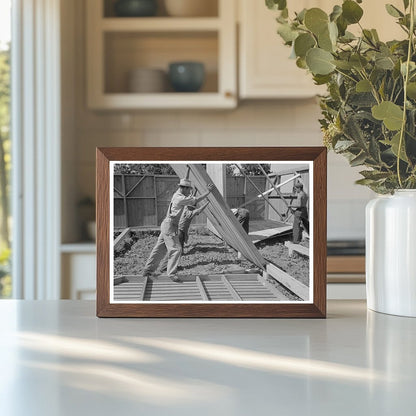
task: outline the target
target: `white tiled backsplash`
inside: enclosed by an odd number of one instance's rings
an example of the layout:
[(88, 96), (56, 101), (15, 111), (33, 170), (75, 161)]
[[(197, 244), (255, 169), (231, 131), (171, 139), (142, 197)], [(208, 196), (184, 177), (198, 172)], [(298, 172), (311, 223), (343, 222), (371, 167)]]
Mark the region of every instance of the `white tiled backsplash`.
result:
[[(261, 101), (241, 103), (238, 109), (230, 111), (157, 111), (122, 113), (96, 113), (88, 111), (81, 105), (75, 113), (75, 127), (79, 150), (75, 162), (78, 166), (78, 187), (80, 195), (94, 195), (95, 146), (302, 146), (321, 145), (321, 134), (318, 122), (319, 108), (314, 99), (304, 101)], [(367, 188), (353, 184), (360, 169), (351, 169), (344, 158), (330, 152), (328, 159), (328, 238), (333, 239), (358, 239), (364, 237), (364, 210), (366, 202), (374, 196)]]

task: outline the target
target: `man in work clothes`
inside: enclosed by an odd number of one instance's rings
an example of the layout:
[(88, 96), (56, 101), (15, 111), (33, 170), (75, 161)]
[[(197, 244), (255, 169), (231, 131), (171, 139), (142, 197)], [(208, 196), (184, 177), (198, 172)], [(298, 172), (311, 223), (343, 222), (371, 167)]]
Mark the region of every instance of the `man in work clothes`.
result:
[(197, 209), (195, 205), (189, 205), (185, 207), (181, 216), (178, 227), (178, 233), (179, 239), (183, 253), (185, 243), (187, 243), (189, 236), (189, 228), (193, 218), (200, 214), (204, 209), (208, 206), (209, 202), (206, 203)]
[[(209, 204), (207, 201), (204, 205), (197, 209), (195, 205), (189, 205), (184, 208), (183, 212), (179, 221), (178, 230), (178, 234), (180, 246), (181, 246), (182, 254), (184, 253), (184, 247), (185, 243), (187, 243), (189, 235), (189, 228), (193, 218), (200, 214)], [(168, 260), (168, 256), (165, 256), (162, 262), (160, 267), (160, 271), (165, 271), (167, 268)]]
[(301, 242), (302, 238), (302, 232), (301, 223), (308, 234), (309, 234), (309, 224), (307, 208), (308, 198), (307, 194), (303, 190), (303, 184), (297, 183), (295, 186), (296, 199), (292, 202), (291, 207), (296, 209), (294, 211), (293, 236), (293, 243), (297, 244)]
[(207, 192), (198, 197), (191, 196), (192, 186), (191, 182), (187, 179), (181, 179), (178, 190), (173, 195), (165, 218), (161, 224), (161, 231), (158, 239), (146, 263), (143, 274), (145, 276), (151, 276), (167, 253), (168, 258), (167, 271), (167, 275), (174, 281), (180, 281), (176, 274), (178, 265), (182, 252), (178, 234), (178, 226), (184, 207), (188, 205), (194, 205), (207, 197), (215, 185), (209, 183)]

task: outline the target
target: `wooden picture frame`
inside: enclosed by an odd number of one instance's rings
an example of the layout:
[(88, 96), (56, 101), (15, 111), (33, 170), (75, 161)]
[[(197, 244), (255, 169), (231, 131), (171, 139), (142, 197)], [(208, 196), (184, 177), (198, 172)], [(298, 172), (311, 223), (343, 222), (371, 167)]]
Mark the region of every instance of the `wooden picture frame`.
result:
[[(224, 147), (188, 148), (136, 148), (97, 148), (96, 154), (97, 248), (97, 317), (164, 317), (259, 318), (326, 318), (326, 227), (327, 199), (326, 195), (327, 183), (327, 150), (323, 147), (251, 147), (229, 148)], [(311, 225), (309, 272), (311, 277), (309, 281), (309, 294), (297, 301), (212, 301), (205, 301), (203, 296), (201, 301), (189, 302), (163, 301), (129, 301), (119, 302), (114, 300), (115, 277), (112, 268), (114, 252), (114, 232), (112, 211), (114, 198), (114, 168), (117, 164), (142, 163), (157, 163), (170, 162), (176, 173), (184, 173), (198, 185), (200, 194), (207, 181), (204, 175), (208, 165), (240, 166), (249, 163), (265, 166), (293, 163), (297, 164), (304, 163), (309, 166), (308, 177), (311, 192), (309, 206)], [(207, 216), (225, 227), (226, 220), (228, 233), (241, 233), (242, 228), (235, 219), (226, 203), (221, 203), (221, 194), (216, 187), (207, 198), (211, 205), (207, 210)], [(283, 280), (289, 275), (265, 259), (256, 275), (263, 283), (271, 277), (279, 276), (278, 284), (295, 293), (299, 290), (297, 280), (289, 276), (288, 281)], [(246, 258), (257, 255), (250, 244), (245, 242), (246, 237), (239, 234), (237, 245), (233, 247), (241, 251)], [(275, 192), (275, 198), (284, 201), (285, 197), (276, 188), (267, 190), (271, 195)], [(287, 240), (287, 250), (297, 249)], [(273, 174), (269, 173), (264, 177), (267, 184)], [(230, 243), (229, 237), (224, 228), (224, 240)], [(194, 276), (194, 281), (201, 287), (199, 276)], [(289, 206), (287, 212), (295, 212)], [(226, 278), (223, 283), (230, 285)]]

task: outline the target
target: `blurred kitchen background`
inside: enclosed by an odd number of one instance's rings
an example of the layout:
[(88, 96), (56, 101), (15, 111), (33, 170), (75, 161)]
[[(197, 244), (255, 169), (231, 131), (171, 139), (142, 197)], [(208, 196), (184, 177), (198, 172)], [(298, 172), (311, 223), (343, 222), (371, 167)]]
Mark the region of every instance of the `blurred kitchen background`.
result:
[[(57, 85), (60, 89), (60, 127), (58, 173), (61, 180), (56, 190), (60, 198), (59, 229), (59, 248), (56, 262), (62, 270), (61, 280), (54, 289), (63, 298), (94, 299), (95, 283), (95, 250), (90, 222), (94, 220), (95, 180), (95, 147), (111, 146), (322, 146), (322, 137), (318, 121), (320, 113), (315, 96), (323, 91), (314, 86), (310, 78), (289, 59), (290, 48), (285, 47), (276, 32), (275, 13), (268, 10), (262, 0), (61, 0), (50, 0), (58, 6), (60, 41), (53, 52), (59, 56), (60, 79), (58, 85), (47, 79), (43, 85), (48, 93)], [(365, 298), (363, 249), (365, 205), (374, 195), (366, 188), (354, 184), (359, 170), (350, 167), (343, 157), (328, 153), (328, 234), (330, 261), (328, 292), (330, 298)], [(380, 37), (395, 30), (384, 8), (374, 8), (378, 0), (364, 0), (363, 7), (367, 12), (364, 24), (379, 29)], [(337, 1), (330, 0), (288, 1), (289, 9), (316, 6), (330, 11)], [(192, 85), (182, 85), (181, 74), (192, 71)], [(188, 61), (201, 62), (202, 66), (183, 65)], [(136, 12), (150, 16), (132, 17)], [(202, 87), (198, 84), (202, 75)]]

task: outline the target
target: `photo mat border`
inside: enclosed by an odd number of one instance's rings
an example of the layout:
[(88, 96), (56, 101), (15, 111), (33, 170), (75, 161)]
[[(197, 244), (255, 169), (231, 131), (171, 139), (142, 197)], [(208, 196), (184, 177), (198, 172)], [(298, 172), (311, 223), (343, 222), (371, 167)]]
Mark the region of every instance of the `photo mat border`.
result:
[[(97, 208), (97, 316), (102, 317), (268, 317), (309, 317), (324, 318), (326, 314), (326, 158), (327, 149), (323, 147), (279, 147), (207, 148), (164, 148), (136, 147), (134, 148), (97, 148), (97, 174), (96, 178)], [(111, 235), (112, 231), (111, 206), (111, 188), (112, 162), (131, 162), (154, 163), (192, 161), (201, 163), (210, 162), (224, 163), (242, 161), (255, 163), (268, 162), (278, 163), (283, 162), (291, 163), (304, 162), (311, 162), (310, 181), (313, 188), (313, 203), (310, 217), (313, 223), (313, 237), (311, 241), (311, 270), (313, 277), (310, 285), (313, 292), (313, 300), (306, 302), (192, 302), (160, 303), (147, 301), (139, 303), (111, 303), (110, 295), (111, 257)]]
[[(139, 160), (118, 161), (110, 161), (110, 233), (114, 232), (114, 166), (121, 163), (142, 164), (145, 162), (152, 164), (167, 164), (170, 162), (183, 164), (189, 161), (173, 161), (159, 160), (145, 161)], [(132, 303), (136, 304), (143, 303), (174, 303), (174, 301), (158, 302), (160, 301), (139, 301), (135, 302), (123, 301), (118, 301), (114, 300), (114, 285), (112, 284), (114, 276), (114, 239), (110, 237), (110, 245), (109, 249), (110, 267), (109, 281), (110, 285), (110, 303), (115, 304)], [(310, 161), (303, 161), (291, 160), (289, 161), (278, 161), (278, 163), (285, 164), (303, 164), (308, 165), (309, 171), (309, 183), (308, 183), (310, 207), (309, 212), (309, 218), (313, 218), (313, 203), (314, 197), (313, 190), (313, 163)], [(313, 243), (310, 247), (309, 278), (309, 299), (305, 301), (278, 301), (283, 304), (302, 303), (313, 303)], [(198, 160), (197, 162), (203, 164), (209, 163), (216, 164), (228, 164), (231, 162), (242, 164), (252, 163), (255, 161), (244, 161), (240, 160), (226, 161), (214, 161)], [(240, 303), (264, 303), (268, 304), (278, 302), (276, 301), (241, 301), (232, 301), (233, 304)], [(204, 302), (199, 300), (181, 301), (175, 302), (180, 304), (195, 303), (199, 303)], [(309, 234), (311, 242), (314, 240), (313, 221), (312, 220)], [(205, 301), (207, 303), (212, 304), (216, 303), (221, 304), (227, 304), (231, 302), (227, 301)], [(266, 163), (276, 163), (276, 161), (260, 161)]]

